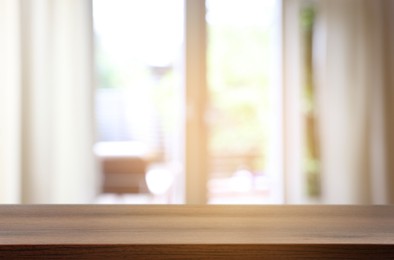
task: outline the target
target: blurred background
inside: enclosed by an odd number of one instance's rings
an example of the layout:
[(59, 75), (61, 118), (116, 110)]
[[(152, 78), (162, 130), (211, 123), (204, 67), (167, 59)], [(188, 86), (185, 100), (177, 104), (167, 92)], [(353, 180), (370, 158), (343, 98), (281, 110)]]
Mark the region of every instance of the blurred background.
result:
[(321, 0), (36, 0), (0, 0), (0, 203), (199, 204), (388, 204), (394, 202), (394, 114), (394, 79), (391, 71), (394, 67), (394, 0), (351, 0), (343, 1)]

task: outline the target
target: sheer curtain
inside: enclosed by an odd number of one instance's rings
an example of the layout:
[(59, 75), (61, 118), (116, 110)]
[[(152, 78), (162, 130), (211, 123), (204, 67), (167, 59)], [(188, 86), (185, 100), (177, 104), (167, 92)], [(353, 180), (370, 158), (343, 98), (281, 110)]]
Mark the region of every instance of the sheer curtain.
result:
[(92, 150), (93, 138), (93, 71), (91, 9), (90, 0), (0, 0), (0, 180), (0, 203), (90, 203), (95, 196), (98, 182), (95, 169), (96, 165)]
[(316, 51), (316, 63), (318, 104), (321, 141), (321, 152), (323, 196), (323, 203), (336, 203), (377, 204), (394, 202), (394, 165), (393, 161), (394, 151), (394, 81), (393, 77), (394, 61), (394, 1), (388, 0), (351, 0), (343, 1), (321, 0), (318, 4), (317, 28), (316, 46), (320, 46)]

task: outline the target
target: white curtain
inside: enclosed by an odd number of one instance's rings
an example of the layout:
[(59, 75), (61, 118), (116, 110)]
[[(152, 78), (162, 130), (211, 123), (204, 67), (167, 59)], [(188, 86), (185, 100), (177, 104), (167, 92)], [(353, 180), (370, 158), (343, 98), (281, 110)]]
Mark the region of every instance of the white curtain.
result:
[(94, 134), (93, 125), (93, 73), (91, 4), (89, 0), (0, 0), (0, 203), (91, 203), (97, 190), (96, 166), (92, 150)]
[(320, 123), (323, 202), (333, 204), (369, 204), (394, 203), (394, 169), (393, 165), (394, 147), (394, 108), (394, 81), (393, 76), (394, 70), (394, 1), (388, 0), (348, 0), (344, 1), (320, 0), (318, 4), (316, 35), (315, 43), (316, 49), (317, 98), (319, 123)]

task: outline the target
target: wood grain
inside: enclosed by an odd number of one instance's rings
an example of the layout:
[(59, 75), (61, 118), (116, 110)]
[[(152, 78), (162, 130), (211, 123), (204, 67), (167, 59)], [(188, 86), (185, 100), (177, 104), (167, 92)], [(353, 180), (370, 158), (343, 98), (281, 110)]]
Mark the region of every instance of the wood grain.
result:
[(184, 206), (164, 206), (84, 205), (1, 205), (0, 210), (0, 258), (41, 258), (45, 256), (52, 258), (76, 258), (81, 259), (94, 258), (173, 259), (256, 259), (372, 259), (377, 257), (381, 259), (394, 259), (394, 207), (390, 206)]

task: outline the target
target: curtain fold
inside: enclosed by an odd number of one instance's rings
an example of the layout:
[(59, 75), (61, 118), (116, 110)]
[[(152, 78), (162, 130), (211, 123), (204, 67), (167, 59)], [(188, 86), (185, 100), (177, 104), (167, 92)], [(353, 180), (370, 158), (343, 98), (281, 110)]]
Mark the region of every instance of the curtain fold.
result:
[(36, 0), (32, 1), (22, 0), (0, 0), (0, 29), (1, 36), (0, 55), (6, 59), (0, 59), (0, 67), (4, 73), (0, 74), (1, 95), (0, 100), (1, 105), (0, 118), (0, 203), (90, 203), (96, 194), (98, 185), (96, 166), (92, 148), (94, 139), (93, 116), (93, 56), (91, 4), (90, 0)]
[(394, 30), (393, 23), (393, 1), (389, 0), (354, 0), (340, 1), (320, 0), (318, 4), (317, 36), (315, 40), (320, 52), (316, 61), (317, 86), (317, 101), (321, 140), (321, 158), (323, 202), (333, 204), (372, 204), (393, 203), (393, 168), (390, 157), (394, 155), (393, 130), (391, 117), (394, 111), (391, 104), (393, 99), (393, 81), (388, 79), (392, 77), (393, 61), (392, 51)]

